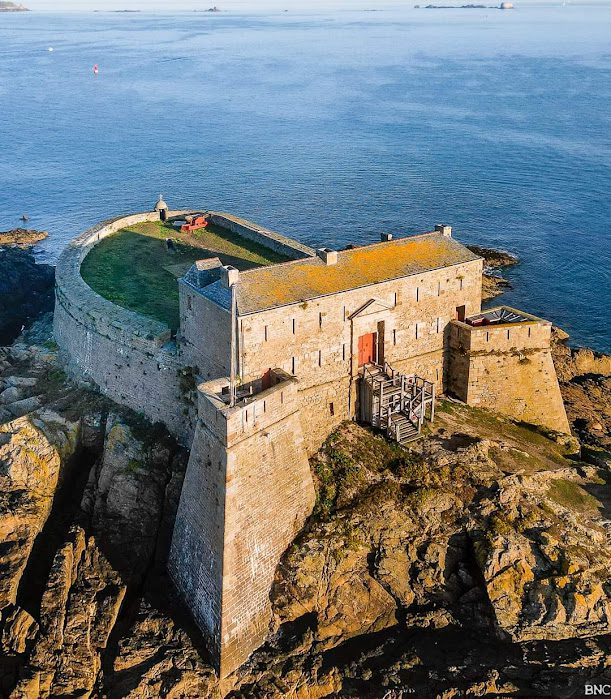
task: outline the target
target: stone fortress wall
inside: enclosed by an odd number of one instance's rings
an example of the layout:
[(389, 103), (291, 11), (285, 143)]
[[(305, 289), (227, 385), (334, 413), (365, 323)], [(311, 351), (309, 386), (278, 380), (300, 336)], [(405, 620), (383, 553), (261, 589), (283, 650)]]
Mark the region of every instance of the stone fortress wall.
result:
[(310, 454), (315, 453), (331, 431), (341, 423), (355, 415), (357, 395), (356, 382), (360, 374), (358, 363), (358, 338), (367, 333), (378, 333), (378, 358), (400, 371), (415, 373), (436, 383), (440, 393), (443, 387), (444, 361), (444, 332), (447, 325), (455, 316), (457, 306), (465, 306), (468, 315), (480, 312), (482, 260), (475, 260), (467, 263), (320, 298), (305, 303), (282, 307), (240, 318), (241, 334), (245, 341), (240, 363), (245, 381), (259, 377), (271, 364), (298, 376), (306, 445)]
[(121, 307), (103, 298), (87, 285), (80, 273), (80, 267), (85, 257), (100, 240), (125, 227), (147, 221), (159, 220), (159, 214), (154, 211), (109, 219), (90, 228), (71, 242), (60, 256), (56, 271), (56, 304), (54, 318), (54, 334), (66, 366), (72, 374), (94, 382), (103, 393), (119, 403), (145, 415), (152, 422), (163, 422), (177, 439), (185, 446), (189, 446), (192, 440), (195, 418), (194, 406), (188, 402), (181, 388), (180, 374), (183, 366), (171, 337), (171, 330), (163, 323)]
[(274, 370), (274, 385), (231, 407), (221, 399), (222, 389), (228, 386), (226, 378), (211, 381), (199, 386), (199, 417), (177, 514), (169, 565), (171, 575), (209, 639), (222, 677), (240, 666), (268, 635), (271, 612), (269, 593), (278, 561), (303, 525), (314, 504), (314, 487), (305, 449), (299, 411), (298, 381), (281, 370)]
[[(93, 226), (69, 243), (58, 261), (56, 273), (56, 306), (54, 318), (54, 335), (70, 373), (94, 382), (106, 396), (144, 415), (153, 422), (163, 422), (180, 443), (188, 447), (192, 443), (197, 411), (182, 387), (181, 376), (186, 363), (171, 336), (171, 331), (164, 323), (121, 307), (103, 298), (87, 285), (80, 273), (81, 264), (92, 248), (104, 238), (126, 227), (139, 223), (159, 220), (159, 212), (153, 211), (112, 218)], [(212, 221), (287, 256), (297, 258), (315, 254), (311, 248), (271, 231), (229, 214), (211, 212)], [(181, 216), (196, 212), (192, 210), (168, 211), (168, 216)]]
[(229, 230), (244, 238), (260, 244), (279, 254), (284, 255), (292, 259), (296, 259), (315, 256), (315, 250), (292, 239), (234, 215), (223, 212), (210, 211), (207, 218), (213, 223)]

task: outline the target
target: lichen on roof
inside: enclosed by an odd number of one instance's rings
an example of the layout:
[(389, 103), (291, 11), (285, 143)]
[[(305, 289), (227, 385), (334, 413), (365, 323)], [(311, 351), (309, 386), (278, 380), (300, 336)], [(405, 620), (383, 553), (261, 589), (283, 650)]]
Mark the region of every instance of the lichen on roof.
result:
[(237, 289), (237, 302), (239, 313), (243, 315), (346, 291), (479, 259), (480, 258), (455, 240), (437, 233), (428, 233), (338, 252), (338, 262), (334, 265), (326, 265), (319, 257), (303, 259), (241, 272)]

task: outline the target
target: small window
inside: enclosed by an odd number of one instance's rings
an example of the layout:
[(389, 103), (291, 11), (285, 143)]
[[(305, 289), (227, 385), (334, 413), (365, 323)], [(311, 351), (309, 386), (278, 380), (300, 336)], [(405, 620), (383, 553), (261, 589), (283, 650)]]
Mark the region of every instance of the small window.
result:
[(319, 327), (322, 328), (323, 320), (323, 316), (322, 312), (319, 312)]
[(394, 304), (396, 307), (398, 299), (398, 295), (396, 291), (394, 294)]
[(291, 372), (294, 376), (295, 373), (296, 367), (296, 361), (295, 357), (292, 357), (291, 364)]
[(528, 336), (530, 339), (531, 335), (531, 327), (528, 327)]
[(318, 355), (318, 364), (320, 368), (322, 365), (322, 352), (323, 351), (319, 350)]
[(268, 327), (266, 324), (264, 327), (264, 338), (267, 343), (268, 340)]
[(440, 296), (441, 294), (441, 283), (442, 282), (438, 281), (438, 286), (437, 295)]
[(345, 342), (342, 346), (342, 360), (345, 360), (346, 358), (346, 347)]
[(396, 329), (393, 329), (393, 344), (396, 345)]
[(332, 402), (330, 403), (329, 404), (329, 412), (331, 416), (333, 416), (335, 415), (334, 408), (334, 403)]
[(507, 338), (509, 341), (510, 337), (510, 329), (507, 329)]
[(296, 321), (294, 317), (292, 320), (292, 332), (294, 336), (296, 332)]
[(419, 287), (416, 287), (416, 300), (418, 303), (419, 299), (419, 295), (420, 297), (419, 291)]
[(189, 296), (187, 296), (187, 307), (190, 312), (192, 309), (192, 298), (189, 294)]

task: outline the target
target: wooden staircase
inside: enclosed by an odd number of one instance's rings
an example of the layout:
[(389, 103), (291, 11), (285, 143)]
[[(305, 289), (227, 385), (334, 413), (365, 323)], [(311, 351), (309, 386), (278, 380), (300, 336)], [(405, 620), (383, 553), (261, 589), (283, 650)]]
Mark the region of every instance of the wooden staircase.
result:
[(384, 430), (390, 438), (402, 444), (417, 438), (420, 434), (425, 419), (433, 420), (434, 415), (435, 388), (433, 383), (415, 375), (405, 375), (393, 369), (387, 364), (382, 365), (368, 364), (363, 369), (360, 392), (360, 419)]

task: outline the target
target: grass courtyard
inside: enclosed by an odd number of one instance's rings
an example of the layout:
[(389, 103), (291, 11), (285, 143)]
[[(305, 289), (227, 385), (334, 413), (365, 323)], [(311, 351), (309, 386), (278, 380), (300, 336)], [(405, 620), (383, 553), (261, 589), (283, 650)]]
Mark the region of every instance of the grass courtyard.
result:
[[(156, 221), (137, 224), (110, 235), (95, 246), (86, 257), (81, 267), (81, 274), (86, 283), (101, 296), (123, 307), (154, 318), (165, 323), (175, 331), (179, 321), (179, 300), (177, 279), (184, 274), (196, 260), (216, 256), (225, 264), (230, 264), (241, 270), (283, 261), (287, 258), (218, 226), (211, 225), (206, 229), (183, 234), (171, 225)], [(169, 250), (166, 241), (170, 237), (174, 242), (174, 250)]]

